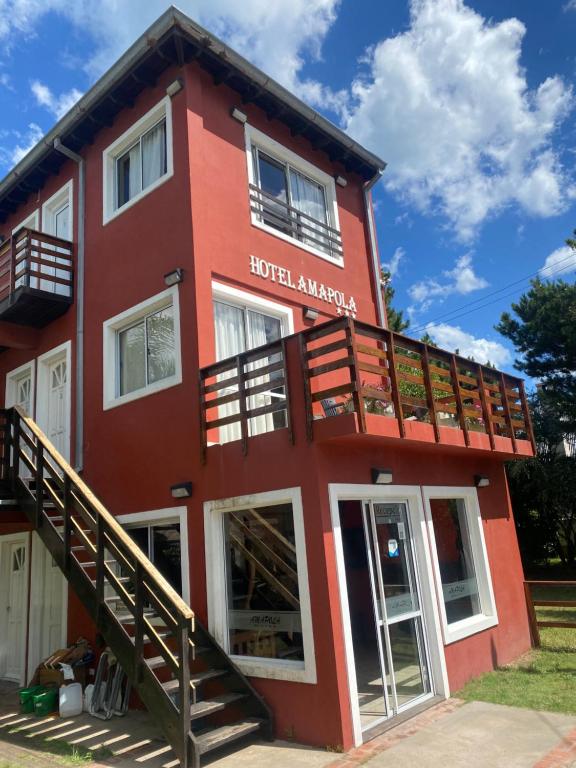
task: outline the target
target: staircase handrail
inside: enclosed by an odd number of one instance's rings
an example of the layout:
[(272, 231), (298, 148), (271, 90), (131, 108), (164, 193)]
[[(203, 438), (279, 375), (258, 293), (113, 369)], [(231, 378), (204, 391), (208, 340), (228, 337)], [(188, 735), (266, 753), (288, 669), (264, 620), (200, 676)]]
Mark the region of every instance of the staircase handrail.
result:
[(14, 411), (42, 445), (45, 452), (49, 454), (76, 488), (86, 499), (97, 514), (101, 516), (114, 534), (130, 552), (139, 565), (146, 574), (166, 596), (179, 613), (182, 620), (193, 622), (194, 618), (194, 612), (154, 566), (149, 561), (113, 516), (93, 493), (62, 455), (57, 450), (32, 418), (28, 417), (20, 406), (14, 405), (10, 410)]

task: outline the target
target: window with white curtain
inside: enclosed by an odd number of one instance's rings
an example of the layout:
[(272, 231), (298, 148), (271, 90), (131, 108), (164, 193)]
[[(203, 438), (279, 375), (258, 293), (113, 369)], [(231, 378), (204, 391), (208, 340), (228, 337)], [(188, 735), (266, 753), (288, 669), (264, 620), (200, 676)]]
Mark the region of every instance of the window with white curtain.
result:
[(297, 243), (300, 247), (343, 267), (343, 258), (334, 178), (284, 146), (247, 123), (245, 131), (249, 181), (251, 185), (250, 194), (252, 223), (283, 239)]
[[(281, 338), (284, 332), (281, 318), (247, 306), (237, 305), (218, 299), (214, 299), (214, 314), (216, 349), (216, 355), (218, 362), (251, 349), (276, 341)], [(250, 419), (249, 427), (251, 436), (281, 428), (286, 427), (286, 411), (280, 410), (274, 413)], [(278, 372), (272, 372), (259, 380), (255, 380), (253, 385), (269, 383), (271, 389), (249, 398), (250, 409), (269, 404), (274, 399), (285, 399), (284, 387), (274, 387), (274, 379)], [(240, 439), (240, 423), (234, 423), (220, 428), (220, 443)], [(238, 402), (231, 402), (221, 407), (221, 418), (238, 412)], [(260, 361), (260, 366), (274, 362), (274, 355)], [(237, 384), (230, 387), (228, 394), (237, 391)]]
[(118, 215), (173, 175), (171, 100), (167, 97), (141, 118), (104, 151), (103, 163), (104, 177), (104, 223)]

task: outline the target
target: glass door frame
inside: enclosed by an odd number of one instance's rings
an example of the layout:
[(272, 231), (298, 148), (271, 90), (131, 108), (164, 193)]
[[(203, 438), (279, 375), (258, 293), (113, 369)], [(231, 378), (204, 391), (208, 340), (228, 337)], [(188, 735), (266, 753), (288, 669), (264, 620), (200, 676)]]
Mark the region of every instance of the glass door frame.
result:
[[(339, 593), (344, 641), (344, 658), (347, 674), (349, 692), (351, 723), (355, 747), (364, 743), (361, 722), (351, 624), (351, 620), (340, 518), (339, 502), (343, 501), (368, 502), (398, 502), (406, 504), (412, 532), (414, 557), (420, 574), (420, 590), (423, 625), (429, 658), (429, 675), (432, 697), (447, 698), (450, 694), (435, 581), (424, 509), (421, 486), (414, 486), (330, 483), (328, 487)], [(384, 717), (381, 722), (389, 721), (390, 717)]]
[[(375, 620), (377, 629), (378, 648), (381, 662), (383, 691), (387, 715), (377, 719), (362, 730), (367, 731), (434, 696), (433, 681), (431, 671), (428, 636), (422, 603), (422, 590), (408, 500), (376, 499), (362, 500), (362, 513)], [(375, 506), (379, 504), (396, 504), (404, 507), (406, 515), (407, 538), (410, 544), (408, 555), (411, 561), (407, 566), (407, 577), (411, 596), (416, 595), (419, 607), (408, 612), (389, 618), (387, 610), (384, 579), (382, 572), (377, 532), (377, 524)], [(390, 626), (411, 619), (420, 619), (420, 628), (416, 630), (416, 640), (422, 678), (429, 689), (408, 702), (399, 705), (398, 699), (390, 630)], [(393, 695), (391, 703), (389, 689)], [(379, 605), (381, 616), (378, 611)]]

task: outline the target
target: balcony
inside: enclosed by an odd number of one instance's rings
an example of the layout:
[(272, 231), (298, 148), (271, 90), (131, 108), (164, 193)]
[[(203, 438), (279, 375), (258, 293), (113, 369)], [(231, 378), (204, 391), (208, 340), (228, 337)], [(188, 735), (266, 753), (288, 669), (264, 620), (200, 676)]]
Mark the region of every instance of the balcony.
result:
[(0, 321), (37, 328), (41, 328), (67, 311), (73, 300), (73, 243), (47, 234), (24, 228), (0, 245)]
[(274, 196), (268, 194), (255, 185), (250, 184), (250, 204), (252, 214), (264, 225), (327, 255), (340, 262), (343, 256), (341, 235), (339, 231), (331, 227), (327, 223), (314, 218)]
[(535, 446), (526, 396), (521, 379), (390, 331), (346, 318), (341, 318), (203, 368), (200, 372), (202, 450), (205, 458), (210, 445), (240, 440), (246, 454), (251, 437), (279, 429), (287, 429), (292, 437), (296, 419), (302, 419), (307, 439), (319, 442), (370, 437), (393, 442), (399, 440), (443, 446), (447, 449), (468, 449), (523, 456), (533, 456)]

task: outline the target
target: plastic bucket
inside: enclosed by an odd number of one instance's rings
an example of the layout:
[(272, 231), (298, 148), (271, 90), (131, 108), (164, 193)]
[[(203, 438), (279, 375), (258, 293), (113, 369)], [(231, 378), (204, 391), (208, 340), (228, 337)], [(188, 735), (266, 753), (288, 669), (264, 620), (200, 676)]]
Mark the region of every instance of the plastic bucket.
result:
[(23, 714), (31, 714), (34, 710), (34, 696), (45, 691), (44, 686), (36, 685), (20, 689), (19, 693), (20, 703), (20, 712)]
[(48, 688), (33, 697), (34, 707), (34, 714), (38, 716), (44, 716), (55, 712), (58, 708), (58, 689), (55, 687), (52, 688)]
[(61, 717), (69, 717), (81, 714), (83, 709), (83, 700), (82, 687), (80, 683), (71, 683), (71, 684), (61, 686), (59, 690), (59, 712)]

